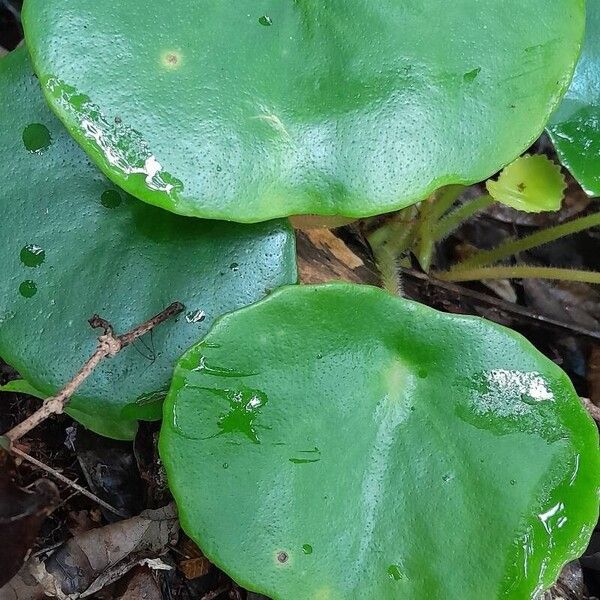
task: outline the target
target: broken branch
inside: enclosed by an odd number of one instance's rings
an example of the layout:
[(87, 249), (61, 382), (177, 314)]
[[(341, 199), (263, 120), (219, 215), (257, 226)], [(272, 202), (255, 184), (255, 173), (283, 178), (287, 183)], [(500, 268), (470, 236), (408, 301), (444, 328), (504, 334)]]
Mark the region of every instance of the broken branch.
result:
[(94, 328), (100, 328), (105, 331), (98, 339), (98, 345), (96, 350), (76, 375), (55, 396), (48, 398), (36, 412), (6, 433), (3, 437), (9, 450), (13, 449), (14, 442), (18, 440), (53, 414), (60, 414), (76, 391), (91, 374), (99, 363), (106, 358), (111, 358), (134, 341), (171, 317), (181, 312), (185, 308), (181, 303), (175, 302), (158, 314), (125, 334), (115, 335), (112, 327), (108, 322), (97, 315), (93, 316), (88, 323)]

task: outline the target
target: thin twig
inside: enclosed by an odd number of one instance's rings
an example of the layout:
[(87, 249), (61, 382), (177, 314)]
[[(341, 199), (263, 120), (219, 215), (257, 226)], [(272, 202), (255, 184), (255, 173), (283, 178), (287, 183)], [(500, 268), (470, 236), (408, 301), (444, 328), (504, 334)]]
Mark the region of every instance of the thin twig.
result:
[(29, 417), (9, 431), (3, 436), (10, 451), (15, 442), (52, 415), (62, 413), (69, 400), (77, 390), (91, 374), (95, 368), (103, 359), (113, 357), (124, 348), (140, 337), (171, 317), (181, 312), (184, 308), (181, 303), (175, 302), (160, 313), (123, 335), (115, 336), (112, 326), (107, 321), (96, 315), (88, 321), (93, 328), (103, 329), (104, 333), (98, 339), (97, 349), (80, 370), (65, 386), (58, 394), (45, 400), (41, 407)]
[(11, 452), (50, 474), (57, 479), (76, 490), (107, 510), (121, 517), (126, 517), (128, 516), (113, 507), (109, 504), (78, 484), (66, 477), (56, 470), (31, 456), (13, 445)]

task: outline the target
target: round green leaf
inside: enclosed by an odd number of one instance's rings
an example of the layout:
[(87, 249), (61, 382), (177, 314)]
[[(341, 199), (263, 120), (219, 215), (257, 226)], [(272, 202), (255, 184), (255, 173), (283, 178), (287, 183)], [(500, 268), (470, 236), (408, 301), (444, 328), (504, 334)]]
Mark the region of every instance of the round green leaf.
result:
[(262, 0), (185, 0), (148, 4), (139, 0), (26, 0), (24, 15), (25, 34), (47, 99), (79, 143), (112, 180), (140, 199), (182, 214), (246, 222), (297, 214), (367, 216), (401, 208), (420, 200), (442, 185), (483, 181), (522, 153), (542, 130), (569, 83), (577, 59), (584, 28), (584, 9), (581, 0), (454, 0), (356, 0), (343, 2)]
[[(141, 203), (119, 190), (99, 173), (47, 108), (24, 49), (0, 60), (0, 162), (4, 167), (0, 229), (0, 355), (20, 372), (24, 379), (42, 394), (51, 395), (73, 376), (96, 347), (97, 333), (86, 322), (95, 312), (111, 321), (119, 333), (143, 322), (177, 299), (187, 306), (183, 315), (157, 327), (153, 333), (99, 366), (69, 405), (68, 413), (98, 432), (116, 437), (132, 437), (136, 418), (158, 418), (175, 361), (189, 346), (201, 339), (215, 317), (260, 299), (271, 289), (296, 280), (294, 238), (288, 223), (281, 221), (248, 226), (183, 218)], [(125, 434), (119, 421), (127, 421)]]
[(517, 210), (532, 213), (537, 213), (547, 211), (558, 211), (561, 207), (567, 185), (564, 177), (559, 166), (544, 155), (526, 155), (519, 158), (505, 168), (500, 174), (497, 181), (489, 180), (486, 184), (487, 190), (493, 199)]
[(561, 160), (590, 196), (600, 196), (600, 1), (590, 0), (586, 2), (587, 8), (586, 35), (582, 54), (570, 87), (561, 105), (553, 116), (548, 129)]
[(444, 314), (367, 286), (332, 284), (323, 286), (283, 288), (261, 302), (219, 319), (205, 339), (179, 361), (165, 407), (160, 449), (184, 529), (211, 559), (241, 584), (277, 600), (403, 599), (524, 600), (553, 582), (562, 564), (582, 552), (597, 520), (600, 471), (597, 431), (565, 374), (517, 334), (481, 319)]

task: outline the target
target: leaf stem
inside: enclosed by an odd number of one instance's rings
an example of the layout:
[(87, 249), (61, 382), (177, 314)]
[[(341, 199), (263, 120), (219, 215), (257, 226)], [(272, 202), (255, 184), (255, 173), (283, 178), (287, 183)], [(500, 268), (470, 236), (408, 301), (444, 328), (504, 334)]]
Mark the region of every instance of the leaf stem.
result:
[(396, 295), (402, 295), (402, 285), (399, 267), (399, 261), (403, 253), (409, 249), (414, 242), (417, 219), (417, 211), (415, 207), (409, 207), (394, 216), (384, 225), (369, 235), (368, 241), (372, 249), (376, 264), (380, 272), (383, 286), (387, 290)]
[(545, 229), (519, 239), (512, 239), (491, 250), (478, 252), (471, 257), (452, 267), (451, 271), (463, 271), (492, 264), (521, 252), (546, 244), (566, 236), (600, 225), (600, 212), (587, 216), (578, 218), (563, 224)]
[(435, 241), (440, 241), (447, 237), (463, 223), (479, 212), (494, 204), (494, 199), (488, 195), (483, 195), (473, 200), (466, 202), (461, 206), (439, 221), (434, 231), (434, 235)]
[(432, 273), (432, 276), (444, 281), (460, 282), (482, 280), (524, 278), (568, 281), (595, 284), (600, 284), (600, 272), (546, 267), (524, 266), (500, 266), (498, 267), (475, 267), (467, 269), (453, 270), (444, 272)]
[(432, 259), (435, 242), (435, 232), (439, 221), (452, 206), (456, 200), (466, 187), (459, 185), (451, 185), (440, 189), (434, 193), (431, 197), (421, 203), (420, 207), (419, 222), (417, 228), (416, 245), (414, 249), (414, 253), (422, 268), (425, 272), (429, 271)]

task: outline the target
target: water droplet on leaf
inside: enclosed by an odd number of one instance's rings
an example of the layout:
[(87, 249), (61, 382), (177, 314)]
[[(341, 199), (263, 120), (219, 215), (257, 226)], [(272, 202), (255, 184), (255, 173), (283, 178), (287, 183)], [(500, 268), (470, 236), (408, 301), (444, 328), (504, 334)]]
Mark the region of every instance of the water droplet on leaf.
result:
[(37, 123), (33, 123), (26, 126), (23, 132), (23, 136), (22, 136), (25, 147), (29, 152), (39, 154), (48, 149), (52, 142), (51, 133), (45, 125)]
[(196, 310), (196, 311), (189, 312), (186, 316), (186, 321), (191, 324), (198, 323), (200, 323), (205, 320), (206, 316), (204, 311), (200, 310)]
[(35, 282), (30, 280), (26, 280), (21, 283), (19, 287), (19, 293), (25, 298), (30, 298), (34, 296), (37, 292), (37, 286)]
[(266, 395), (259, 391), (245, 388), (241, 390), (221, 390), (213, 389), (210, 391), (227, 400), (229, 407), (228, 411), (220, 415), (217, 424), (221, 434), (228, 433), (240, 433), (246, 436), (254, 443), (260, 443), (255, 422), (259, 415), (261, 410), (268, 401)]
[(474, 81), (477, 78), (481, 71), (481, 67), (474, 69), (464, 74), (463, 78), (466, 83), (470, 83)]
[(101, 204), (106, 208), (112, 209), (116, 208), (121, 204), (122, 200), (121, 196), (118, 191), (111, 189), (103, 192), (101, 196)]
[(395, 581), (400, 581), (403, 577), (402, 573), (400, 569), (397, 565), (393, 564), (388, 567), (387, 572), (389, 577)]
[(39, 267), (45, 260), (45, 251), (39, 246), (35, 244), (28, 244), (22, 248), (20, 252), (20, 259), (23, 264), (28, 267), (35, 268)]
[(247, 377), (257, 374), (255, 373), (248, 373), (225, 367), (214, 366), (207, 364), (205, 356), (201, 356), (197, 367), (192, 370), (199, 372), (204, 372), (204, 374), (225, 377)]

